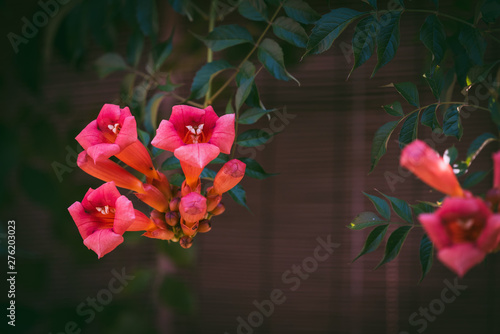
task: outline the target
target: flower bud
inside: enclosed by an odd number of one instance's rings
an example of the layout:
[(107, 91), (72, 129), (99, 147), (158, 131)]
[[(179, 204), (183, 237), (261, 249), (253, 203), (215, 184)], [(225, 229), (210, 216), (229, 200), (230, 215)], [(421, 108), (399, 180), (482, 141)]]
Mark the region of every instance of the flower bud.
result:
[(199, 181), (192, 186), (194, 187), (190, 187), (185, 180), (181, 186), (181, 195), (184, 196), (188, 195), (189, 193), (194, 192), (201, 193), (201, 181), (199, 178), (198, 180)]
[(211, 229), (211, 224), (209, 220), (207, 219), (205, 219), (199, 222), (198, 232), (201, 233), (205, 233), (210, 231)]
[(193, 223), (198, 221), (204, 218), (207, 211), (206, 198), (198, 193), (193, 192), (181, 198), (179, 207), (179, 211), (183, 219), (188, 223)]
[(214, 190), (217, 194), (221, 194), (228, 191), (238, 184), (241, 180), (245, 174), (246, 164), (237, 159), (232, 159), (223, 165), (215, 177), (213, 186)]
[(220, 202), (222, 198), (222, 195), (216, 194), (213, 189), (213, 187), (211, 187), (207, 189), (207, 196), (206, 194), (207, 202), (207, 211), (209, 212), (215, 209), (215, 208)]
[(170, 200), (172, 197), (172, 193), (169, 182), (166, 176), (162, 173), (157, 171), (157, 178), (152, 180), (152, 184), (162, 193), (167, 200)]
[(169, 205), (170, 211), (178, 211), (179, 209), (180, 199), (179, 197), (175, 197), (170, 200)]
[(221, 203), (219, 203), (214, 210), (210, 212), (211, 215), (216, 216), (222, 214), (225, 210), (225, 206)]
[(152, 231), (148, 231), (142, 235), (151, 238), (165, 240), (170, 240), (174, 237), (174, 233), (173, 231), (168, 229), (163, 229), (159, 228), (157, 229)]
[(191, 237), (185, 236), (179, 240), (179, 242), (182, 248), (188, 249), (189, 248), (192, 246), (193, 240)]
[(183, 222), (180, 223), (183, 233), (187, 236), (191, 236), (195, 235), (198, 229), (199, 225), (199, 223), (197, 222), (191, 224), (189, 223), (184, 224)]
[(160, 212), (164, 212), (168, 211), (169, 204), (167, 200), (160, 190), (150, 184), (144, 184), (145, 193), (135, 193), (136, 196), (142, 201)]
[(167, 212), (164, 217), (167, 224), (171, 226), (176, 226), (179, 221), (179, 217), (177, 213), (178, 212), (174, 212), (170, 211), (172, 212)]

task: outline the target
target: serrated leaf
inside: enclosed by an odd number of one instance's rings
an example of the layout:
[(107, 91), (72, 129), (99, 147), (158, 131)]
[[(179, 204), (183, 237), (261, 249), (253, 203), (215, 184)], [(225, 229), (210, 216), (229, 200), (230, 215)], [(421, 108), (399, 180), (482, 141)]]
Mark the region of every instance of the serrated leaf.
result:
[(436, 110), (437, 104), (432, 104), (426, 108), (422, 114), (421, 120), (421, 124), (432, 128), (432, 130), (433, 130), (440, 127), (437, 117)]
[(191, 291), (184, 282), (174, 277), (170, 276), (166, 276), (163, 281), (159, 289), (159, 294), (160, 298), (165, 304), (181, 314), (190, 314), (194, 312), (195, 298)]
[(195, 99), (201, 98), (207, 93), (210, 81), (213, 75), (227, 69), (232, 68), (232, 66), (227, 61), (223, 60), (217, 60), (212, 62), (211, 62), (204, 65), (199, 69), (195, 75), (191, 88), (191, 96)]
[(404, 122), (399, 135), (399, 144), (400, 148), (402, 148), (413, 141), (417, 138), (418, 126), (418, 119), (419, 113), (417, 112), (412, 113), (414, 114), (409, 115), (405, 121)]
[(391, 233), (389, 237), (387, 242), (383, 259), (381, 261), (375, 268), (376, 269), (385, 264), (393, 260), (397, 257), (406, 238), (408, 234), (412, 227), (413, 226), (401, 226)]
[(244, 0), (238, 5), (238, 10), (241, 15), (250, 20), (257, 21), (267, 21), (268, 17), (267, 6), (263, 0)]
[(431, 71), (427, 72), (423, 75), (427, 83), (436, 99), (440, 100), (441, 98), (441, 93), (443, 89), (444, 85), (444, 78), (443, 73), (440, 67), (437, 67)]
[(251, 129), (242, 133), (237, 137), (236, 142), (239, 145), (245, 147), (254, 147), (262, 145), (268, 142), (276, 133), (270, 133), (261, 129)]
[(313, 9), (310, 6), (307, 2), (300, 0), (288, 0), (284, 2), (283, 7), (287, 15), (294, 20), (304, 24), (312, 24), (316, 22), (321, 16)]
[(247, 205), (246, 200), (246, 193), (242, 186), (238, 184), (230, 190), (229, 189), (228, 193), (234, 201), (238, 204), (243, 206), (248, 210), (250, 211), (250, 209)]
[(399, 101), (395, 101), (394, 103), (383, 106), (384, 110), (389, 114), (395, 116), (404, 116), (404, 112), (401, 104)]
[(363, 212), (359, 214), (353, 219), (353, 221), (347, 227), (351, 229), (352, 230), (361, 230), (366, 228), (383, 224), (387, 224), (387, 221), (384, 221), (375, 214), (376, 213), (370, 212)]
[(174, 32), (173, 30), (169, 38), (165, 41), (156, 45), (152, 50), (153, 62), (153, 69), (155, 72), (159, 70), (164, 62), (168, 58), (171, 53), (173, 49), (173, 43), (172, 45), (173, 40)]
[(261, 117), (272, 112), (276, 111), (276, 109), (266, 110), (259, 108), (252, 108), (245, 111), (239, 116), (238, 121), (239, 124), (246, 124), (244, 125), (252, 124), (256, 123)]
[(470, 145), (467, 151), (467, 155), (466, 162), (469, 167), (471, 163), (481, 151), (487, 144), (494, 141), (499, 139), (493, 134), (491, 133), (484, 133), (476, 138)]
[(245, 175), (247, 175), (250, 177), (258, 179), (264, 179), (278, 174), (275, 173), (269, 173), (265, 172), (265, 171), (258, 162), (252, 159), (248, 158), (239, 158), (239, 160), (246, 164)]
[(462, 187), (466, 189), (468, 189), (476, 185), (486, 178), (490, 172), (491, 171), (476, 171), (478, 172), (471, 173), (462, 183)]
[(401, 96), (410, 104), (418, 108), (420, 107), (418, 90), (415, 85), (411, 82), (401, 82), (403, 83), (399, 83), (393, 84), (395, 89), (396, 89)]
[(387, 219), (387, 220), (390, 219), (391, 213), (391, 211), (388, 203), (383, 199), (374, 195), (366, 194), (368, 193), (363, 192), (363, 193), (372, 203), (376, 209), (378, 213), (380, 213), (383, 217)]
[(245, 43), (253, 43), (253, 37), (247, 29), (241, 26), (234, 24), (229, 25), (225, 25), (219, 26), (215, 28), (205, 37), (199, 37), (205, 44), (208, 47), (214, 51), (219, 51), (227, 48), (232, 46), (239, 45)]
[(142, 33), (141, 33), (137, 28), (131, 36), (128, 43), (127, 44), (127, 63), (133, 67), (136, 67), (140, 59), (141, 54), (142, 54), (144, 43), (144, 37)]
[(281, 48), (278, 43), (271, 39), (265, 38), (259, 46), (258, 51), (258, 59), (271, 74), (277, 79), (287, 81), (291, 79), (295, 81), (300, 85), (297, 79), (295, 78), (285, 69), (283, 52)]
[(165, 93), (160, 92), (152, 96), (148, 102), (145, 109), (144, 121), (144, 125), (147, 131), (153, 133), (157, 128), (157, 116), (159, 107), (165, 96)]
[(400, 36), (399, 24), (400, 20), (401, 12), (388, 12), (381, 17), (389, 15), (387, 24), (381, 24), (381, 28), (380, 28), (376, 38), (377, 48), (377, 63), (372, 73), (371, 77), (373, 77), (378, 70), (389, 62), (393, 59), (396, 53), (399, 46)]
[(397, 121), (393, 121), (385, 124), (380, 127), (375, 134), (372, 142), (371, 157), (371, 164), (370, 173), (373, 171), (381, 157), (386, 153), (388, 141), (392, 133), (396, 127), (400, 123)]
[(342, 32), (351, 22), (365, 13), (363, 12), (359, 12), (355, 10), (347, 8), (338, 8), (340, 9), (335, 9), (321, 17), (316, 23), (314, 28), (313, 28), (307, 45), (306, 54), (319, 54), (329, 49)]
[(433, 262), (433, 258), (434, 248), (433, 244), (426, 234), (424, 234), (421, 240), (420, 244), (419, 255), (422, 273), (419, 283), (421, 282), (430, 270), (432, 266)]
[(125, 61), (122, 56), (116, 53), (107, 53), (96, 59), (95, 64), (96, 68), (99, 78), (104, 78), (110, 74), (117, 71), (126, 70), (128, 67)]
[(371, 57), (374, 52), (375, 48), (375, 43), (376, 29), (378, 24), (373, 16), (369, 16), (362, 19), (356, 26), (354, 34), (352, 39), (352, 43), (354, 58), (354, 64), (351, 72), (363, 64)]
[(389, 200), (392, 208), (397, 215), (407, 222), (411, 224), (413, 223), (412, 212), (411, 208), (406, 201), (393, 197), (384, 194), (380, 192), (383, 196)]
[(446, 48), (446, 35), (442, 24), (436, 15), (429, 15), (424, 22), (420, 30), (420, 39), (427, 49), (431, 52), (433, 56), (433, 60), (432, 62), (433, 66), (439, 65), (443, 59)]
[(179, 159), (177, 158), (173, 155), (165, 160), (163, 163), (161, 167), (162, 170), (169, 170), (180, 169), (181, 167)]
[(201, 174), (200, 173), (200, 178), (207, 179), (213, 181), (217, 173), (214, 171), (208, 168), (204, 168)]
[(462, 126), (459, 112), (461, 105), (453, 104), (448, 107), (444, 115), (443, 122), (443, 133), (447, 136), (453, 136), (460, 140), (462, 136), (463, 130)]
[(302, 26), (298, 23), (292, 19), (287, 17), (277, 17), (272, 25), (273, 32), (276, 36), (282, 39), (295, 46), (302, 48), (306, 48), (308, 37), (306, 32)]
[(455, 146), (453, 146), (449, 148), (445, 150), (445, 151), (443, 154), (443, 160), (452, 166), (458, 157), (458, 151)]
[(458, 38), (460, 43), (466, 51), (470, 59), (477, 65), (483, 65), (483, 59), (486, 48), (486, 42), (482, 36), (478, 29), (473, 28), (467, 25), (461, 25), (460, 32)]
[(388, 224), (384, 225), (383, 225), (375, 227), (370, 233), (367, 238), (364, 244), (363, 248), (360, 252), (355, 258), (352, 262), (356, 261), (357, 259), (363, 255), (370, 253), (376, 250), (379, 246), (384, 238), (385, 235), (389, 226)]

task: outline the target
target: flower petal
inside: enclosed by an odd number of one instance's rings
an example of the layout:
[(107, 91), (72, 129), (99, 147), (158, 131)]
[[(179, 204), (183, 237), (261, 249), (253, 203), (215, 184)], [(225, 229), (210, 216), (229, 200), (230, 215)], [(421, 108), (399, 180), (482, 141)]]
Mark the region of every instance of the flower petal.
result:
[(78, 142), (85, 150), (94, 145), (108, 142), (102, 132), (98, 129), (96, 119), (87, 125), (75, 138)]
[(104, 184), (97, 188), (91, 193), (88, 195), (87, 199), (93, 207), (102, 207), (107, 205), (111, 207), (115, 207), (115, 203), (120, 196), (120, 194), (115, 185), (116, 184), (112, 181)]
[(128, 198), (124, 196), (120, 196), (116, 201), (114, 206), (116, 210), (114, 219), (113, 230), (116, 233), (121, 235), (131, 226), (135, 219), (135, 213), (132, 202)]
[(98, 228), (100, 222), (97, 218), (86, 212), (84, 208), (80, 202), (74, 202), (68, 209), (68, 210), (74, 221), (83, 239), (86, 239), (90, 235)]
[(174, 155), (181, 161), (199, 168), (203, 168), (210, 162), (218, 156), (220, 151), (218, 147), (214, 145), (207, 143), (201, 143), (199, 144), (191, 144), (182, 146), (178, 148), (174, 151)]
[(205, 110), (205, 116), (203, 122), (204, 126), (203, 131), (207, 137), (207, 139), (211, 137), (216, 126), (217, 122), (219, 118), (217, 114), (213, 110), (212, 106), (209, 106), (203, 110)]
[(102, 161), (107, 159), (117, 154), (121, 151), (121, 149), (119, 145), (112, 143), (101, 143), (88, 147), (87, 150), (86, 150), (89, 156), (95, 161)]
[(201, 124), (205, 121), (205, 116), (206, 110), (186, 105), (175, 105), (172, 109), (172, 113), (169, 120), (174, 126), (176, 130), (180, 133), (184, 133), (186, 130), (186, 126), (191, 125), (191, 126)]
[(235, 114), (228, 114), (221, 117), (217, 120), (215, 128), (209, 141), (209, 143), (216, 145), (222, 153), (230, 154), (233, 143), (235, 136)]
[(478, 247), (485, 252), (488, 253), (494, 250), (497, 246), (500, 240), (500, 214), (493, 214), (488, 220), (485, 227), (478, 238), (476, 242)]
[(419, 214), (418, 218), (432, 242), (433, 242), (438, 249), (441, 249), (451, 245), (451, 240), (449, 237), (445, 227), (443, 226), (442, 221), (439, 215), (435, 213), (430, 214), (426, 213), (427, 214)]
[(166, 120), (162, 120), (157, 131), (156, 135), (153, 139), (151, 143), (153, 146), (158, 148), (172, 152), (179, 147), (185, 145), (182, 139), (179, 135), (173, 123)]
[(137, 126), (136, 121), (134, 116), (130, 116), (125, 118), (121, 124), (121, 128), (116, 137), (115, 144), (119, 145), (122, 150), (131, 144), (137, 141)]
[(124, 241), (123, 236), (114, 232), (110, 229), (102, 229), (96, 231), (85, 239), (84, 243), (88, 248), (93, 250), (98, 256), (100, 258), (113, 250), (120, 244)]
[(99, 114), (96, 120), (98, 128), (102, 131), (108, 130), (108, 125), (112, 125), (120, 122), (121, 110), (118, 105), (110, 104), (105, 104), (101, 109)]
[(456, 273), (461, 277), (463, 277), (467, 271), (476, 265), (483, 261), (486, 254), (482, 251), (477, 248), (471, 243), (462, 243), (443, 249), (438, 252), (438, 258), (450, 269)]

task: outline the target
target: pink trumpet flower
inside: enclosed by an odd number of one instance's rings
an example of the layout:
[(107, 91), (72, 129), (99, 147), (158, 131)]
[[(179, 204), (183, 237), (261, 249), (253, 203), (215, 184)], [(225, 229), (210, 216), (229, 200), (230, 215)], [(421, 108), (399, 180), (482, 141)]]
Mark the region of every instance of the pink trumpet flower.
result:
[(418, 140), (415, 140), (403, 149), (400, 160), (400, 165), (408, 169), (419, 178), (430, 186), (450, 196), (462, 197), (466, 196), (456, 177), (451, 166), (440, 157), (439, 154), (422, 141)]
[(185, 105), (177, 105), (172, 108), (172, 113), (169, 120), (162, 120), (158, 129), (156, 135), (152, 141), (152, 145), (158, 148), (173, 152), (176, 157), (181, 161), (181, 166), (186, 177), (187, 184), (192, 188), (196, 186), (199, 176), (206, 165), (211, 161), (217, 157), (220, 152), (229, 154), (235, 137), (234, 120), (234, 114), (225, 115), (219, 118), (211, 106), (201, 109)]
[(472, 267), (483, 261), (487, 253), (493, 251), (497, 244), (500, 236), (500, 215), (492, 213), (482, 199), (473, 197), (463, 198), (455, 198), (445, 198), (442, 206), (432, 214), (420, 214), (418, 218), (426, 231), (429, 237), (436, 247), (438, 251), (438, 257), (444, 264), (461, 277)]
[(196, 222), (204, 218), (207, 212), (206, 198), (198, 193), (193, 192), (181, 198), (179, 207), (179, 211), (182, 217), (186, 222), (188, 227), (190, 227)]

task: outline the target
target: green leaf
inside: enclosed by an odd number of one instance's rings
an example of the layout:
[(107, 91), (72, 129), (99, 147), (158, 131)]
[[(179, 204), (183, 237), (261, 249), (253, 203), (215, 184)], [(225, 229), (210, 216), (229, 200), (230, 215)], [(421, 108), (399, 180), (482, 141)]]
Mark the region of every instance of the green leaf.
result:
[(357, 259), (363, 255), (370, 253), (376, 250), (379, 246), (382, 241), (383, 240), (389, 226), (389, 224), (385, 224), (387, 225), (383, 225), (375, 227), (370, 233), (367, 238), (364, 244), (363, 248), (360, 252), (355, 258), (352, 262), (356, 261)]
[(447, 160), (449, 164), (453, 166), (453, 164), (456, 160), (458, 157), (458, 150), (454, 147), (456, 146), (452, 146), (445, 151), (443, 155), (443, 158), (446, 162)]
[(253, 37), (247, 29), (235, 24), (230, 25), (223, 25), (217, 27), (205, 37), (199, 37), (206, 45), (206, 46), (214, 51), (219, 51), (235, 45), (246, 43), (253, 43)]
[(252, 78), (246, 78), (241, 80), (235, 96), (235, 106), (237, 111), (240, 109), (244, 102), (248, 97), (252, 89), (254, 81), (254, 77), (250, 77)]
[(393, 121), (385, 124), (380, 127), (377, 131), (374, 136), (371, 152), (371, 164), (370, 173), (373, 171), (381, 157), (386, 153), (388, 141), (392, 133), (399, 123), (398, 121)]
[(154, 0), (142, 0), (137, 2), (137, 8), (136, 15), (139, 26), (142, 32), (146, 36), (155, 36), (158, 28), (157, 19), (157, 14), (155, 2)]
[(376, 269), (385, 264), (391, 261), (397, 257), (406, 238), (408, 234), (412, 227), (413, 226), (401, 226), (391, 233), (389, 237), (387, 242), (383, 259), (381, 261), (375, 268)]
[(143, 130), (138, 128), (137, 131), (138, 136), (140, 140), (143, 144), (144, 146), (148, 146), (150, 141), (150, 137), (149, 133)]
[(292, 19), (287, 17), (279, 17), (275, 19), (272, 25), (274, 34), (278, 37), (286, 41), (291, 44), (300, 48), (306, 48), (308, 37), (306, 32), (302, 26), (298, 23)]
[(412, 207), (415, 214), (416, 215), (418, 215), (422, 213), (433, 213), (436, 209), (436, 207), (432, 205), (427, 202), (420, 202), (418, 203), (410, 206)]
[(213, 181), (217, 173), (214, 171), (208, 168), (204, 168), (201, 174), (200, 173), (200, 178), (207, 179)]
[(388, 20), (386, 24), (382, 24), (376, 37), (377, 49), (377, 63), (371, 76), (372, 78), (378, 70), (392, 60), (395, 55), (397, 50), (399, 46), (400, 37), (400, 33), (399, 24), (400, 20), (401, 12), (389, 12), (382, 15), (381, 19)]
[(190, 20), (188, 21), (193, 21), (193, 15), (192, 13), (193, 9), (193, 5), (191, 4), (191, 0), (169, 0), (169, 2), (173, 9), (178, 13), (185, 16)]
[(457, 104), (453, 104), (448, 107), (444, 115), (443, 122), (443, 133), (447, 136), (453, 136), (460, 140), (463, 134), (463, 130), (460, 118), (460, 112), (459, 112), (461, 105)]
[(225, 163), (229, 161), (229, 156), (228, 154), (220, 153), (217, 158), (216, 158), (209, 163), (210, 164), (220, 164)]
[(485, 0), (481, 7), (482, 19), (487, 23), (494, 23), (500, 15), (500, 3), (496, 0)]
[(404, 99), (410, 104), (418, 108), (420, 107), (419, 98), (419, 94), (417, 89), (415, 85), (411, 82), (403, 82), (401, 83), (393, 84), (395, 88)]
[[(255, 67), (251, 61), (245, 61), (239, 71), (236, 77), (236, 82), (238, 87), (242, 85), (243, 80), (255, 77), (256, 71)], [(261, 103), (257, 87), (254, 79), (250, 93), (244, 102), (250, 107), (254, 107), (261, 108)]]
[(466, 51), (470, 59), (477, 65), (483, 65), (483, 59), (486, 48), (486, 42), (482, 36), (478, 29), (473, 28), (466, 25), (462, 25), (460, 31), (458, 38), (459, 41)]
[(467, 87), (467, 74), (472, 66), (473, 65), (470, 60), (465, 48), (461, 45), (456, 36), (453, 36), (448, 39), (448, 43), (453, 52), (454, 68), (457, 78), (458, 83), (462, 87)]
[(251, 129), (242, 133), (237, 137), (236, 142), (239, 145), (245, 147), (254, 147), (262, 145), (268, 142), (276, 133), (270, 133), (261, 129)]
[(295, 81), (300, 85), (297, 79), (295, 78), (285, 69), (283, 52), (281, 48), (278, 43), (271, 39), (265, 38), (259, 46), (258, 51), (258, 59), (271, 74), (277, 79), (287, 81), (291, 79)]
[(335, 9), (324, 15), (315, 23), (315, 27), (313, 28), (307, 45), (306, 54), (319, 54), (329, 49), (342, 32), (351, 22), (365, 13), (356, 11), (348, 8), (338, 8), (340, 9)]
[(278, 174), (275, 173), (269, 173), (265, 172), (265, 171), (258, 162), (252, 159), (248, 158), (239, 158), (239, 160), (246, 164), (245, 175), (247, 175), (250, 177), (258, 179), (264, 179)]
[(394, 103), (383, 106), (384, 110), (389, 114), (395, 116), (404, 116), (404, 112), (401, 104), (399, 101), (395, 101)]
[(354, 34), (352, 40), (352, 44), (354, 56), (355, 61), (351, 72), (363, 64), (371, 57), (374, 52), (375, 48), (375, 43), (376, 29), (378, 24), (373, 16), (369, 16), (362, 19), (356, 26)]
[(130, 66), (136, 67), (140, 59), (143, 50), (144, 42), (144, 38), (143, 33), (136, 29), (130, 38), (127, 44), (127, 61)]
[(182, 174), (180, 173), (176, 173), (169, 176), (169, 182), (173, 185), (180, 187), (181, 187), (183, 182), (184, 182), (185, 178), (186, 177)]
[(440, 100), (442, 91), (444, 86), (444, 78), (443, 73), (440, 67), (437, 67), (431, 71), (427, 72), (423, 75), (427, 83), (436, 99)]
[(421, 240), (420, 245), (419, 256), (420, 254), (420, 261), (422, 272), (422, 274), (419, 283), (421, 282), (430, 270), (432, 266), (433, 262), (433, 258), (434, 248), (433, 244), (426, 234), (424, 234)]
[(412, 212), (411, 208), (408, 204), (408, 203), (400, 199), (386, 195), (380, 192), (380, 194), (381, 194), (390, 201), (392, 208), (397, 215), (407, 222), (411, 224), (413, 223)]
[(104, 78), (110, 74), (117, 71), (126, 70), (128, 67), (125, 61), (122, 56), (116, 53), (107, 53), (96, 59), (95, 64), (96, 68), (99, 78)]
[(439, 129), (440, 129), (440, 126), (437, 117), (436, 110), (437, 104), (433, 104), (429, 106), (428, 106), (424, 111), (421, 118), (421, 124), (432, 128), (432, 130)]
[(353, 221), (347, 227), (351, 229), (352, 230), (361, 230), (366, 228), (383, 224), (387, 224), (387, 221), (382, 221), (375, 213), (371, 212), (363, 212), (359, 214), (353, 219)]
[(231, 97), (228, 101), (227, 106), (226, 104), (225, 114), (235, 114), (235, 111), (232, 104), (232, 99)]
[(439, 65), (443, 59), (446, 48), (446, 35), (442, 24), (436, 15), (429, 15), (424, 22), (420, 30), (420, 39), (427, 49), (431, 52), (433, 56), (433, 60), (432, 62), (433, 66)]
[(152, 49), (153, 63), (153, 69), (155, 72), (159, 70), (164, 62), (169, 56), (173, 50), (173, 46), (172, 41), (173, 41), (174, 31), (172, 31), (171, 36), (164, 42), (158, 44)]
[(246, 209), (250, 211), (249, 207), (247, 206), (246, 199), (246, 193), (242, 186), (238, 184), (230, 190), (227, 192), (236, 203), (245, 207)]
[(267, 6), (263, 0), (243, 0), (240, 4), (238, 8), (239, 13), (246, 18), (250, 20), (257, 21), (268, 21), (268, 17)]
[(470, 68), (468, 73), (467, 74), (467, 85), (469, 86), (473, 84), (480, 83), (485, 83), (485, 82), (488, 78), (489, 74), (493, 76), (493, 70), (498, 63), (500, 63), (500, 59), (499, 59), (494, 62), (483, 65), (475, 65)]
[(470, 189), (472, 187), (476, 185), (486, 178), (490, 172), (491, 171), (476, 171), (478, 172), (471, 173), (462, 183), (462, 187), (466, 189)]
[(495, 141), (499, 140), (498, 139), (494, 134), (490, 133), (484, 133), (476, 138), (470, 145), (467, 151), (467, 155), (466, 162), (469, 167), (471, 163), (488, 143)]
[(413, 141), (417, 138), (418, 126), (418, 119), (419, 113), (417, 112), (412, 113), (414, 114), (409, 115), (403, 124), (399, 136), (399, 144), (400, 148), (402, 148)]
[(199, 69), (195, 75), (191, 88), (191, 96), (195, 99), (201, 98), (207, 93), (210, 81), (213, 75), (227, 69), (232, 68), (232, 67), (227, 61), (223, 60), (217, 60), (212, 62), (211, 62), (204, 65)]
[(161, 167), (162, 170), (169, 170), (180, 169), (181, 167), (179, 159), (172, 155), (172, 156), (166, 159), (163, 163)]
[(246, 124), (246, 125), (255, 123), (263, 116), (272, 112), (276, 111), (276, 109), (265, 110), (260, 108), (251, 108), (242, 113), (239, 117), (238, 122), (240, 124)]
[(159, 92), (152, 96), (148, 102), (146, 106), (145, 112), (144, 123), (145, 127), (148, 132), (153, 133), (157, 128), (157, 116), (159, 107), (165, 96), (164, 92)]
[(376, 209), (378, 213), (380, 213), (383, 217), (387, 219), (387, 220), (390, 219), (391, 213), (391, 211), (388, 203), (383, 199), (379, 197), (365, 193), (363, 191), (363, 193), (372, 203)]
[(294, 20), (304, 24), (312, 24), (316, 22), (321, 16), (313, 9), (310, 6), (307, 2), (300, 0), (288, 0), (284, 2), (283, 7), (287, 15)]
[(164, 304), (170, 307), (175, 311), (181, 314), (191, 314), (194, 312), (195, 298), (191, 291), (184, 282), (172, 276), (166, 276), (163, 281), (159, 289), (159, 295)]

